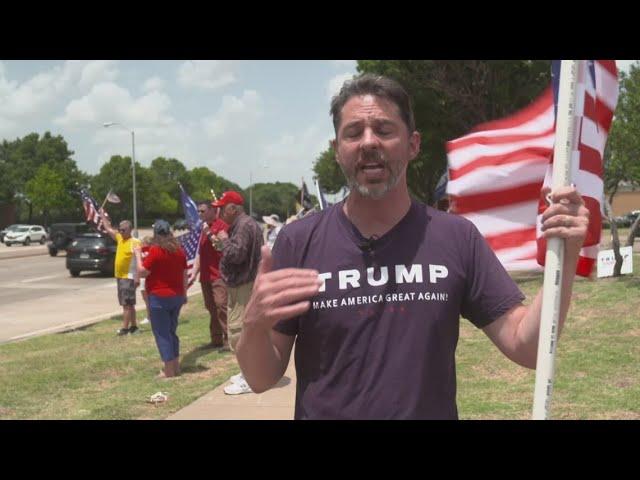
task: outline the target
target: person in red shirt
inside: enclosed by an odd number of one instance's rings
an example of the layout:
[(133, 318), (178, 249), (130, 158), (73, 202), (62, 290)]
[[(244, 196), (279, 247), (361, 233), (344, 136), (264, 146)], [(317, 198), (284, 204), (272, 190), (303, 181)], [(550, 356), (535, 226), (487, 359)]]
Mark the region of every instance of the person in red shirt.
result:
[(216, 235), (221, 231), (228, 231), (229, 225), (218, 217), (218, 208), (212, 206), (211, 202), (207, 201), (198, 202), (198, 210), (200, 217), (203, 221), (203, 230), (200, 237), (197, 257), (191, 274), (189, 278), (189, 285), (193, 284), (198, 275), (201, 285), (205, 306), (210, 315), (210, 332), (211, 340), (210, 347), (228, 349), (227, 318), (227, 287), (220, 274), (219, 265), (223, 253), (215, 247)]
[[(140, 323), (143, 324), (148, 323), (150, 318), (148, 298), (144, 283), (145, 278), (140, 278), (138, 274), (136, 277), (137, 281), (140, 282), (141, 291), (141, 295), (145, 303), (146, 311), (146, 318)], [(144, 260), (148, 254), (150, 248), (152, 243), (152, 236), (145, 236), (142, 240), (142, 244), (140, 248), (142, 255), (142, 259)]]
[(145, 288), (148, 296), (151, 326), (164, 367), (161, 373), (165, 377), (172, 377), (180, 374), (179, 361), (179, 339), (177, 335), (178, 318), (181, 307), (186, 303), (187, 275), (187, 263), (185, 253), (171, 232), (170, 225), (165, 220), (159, 220), (154, 223), (154, 238), (147, 255), (143, 260), (141, 248), (137, 247), (134, 251), (140, 276), (146, 277)]

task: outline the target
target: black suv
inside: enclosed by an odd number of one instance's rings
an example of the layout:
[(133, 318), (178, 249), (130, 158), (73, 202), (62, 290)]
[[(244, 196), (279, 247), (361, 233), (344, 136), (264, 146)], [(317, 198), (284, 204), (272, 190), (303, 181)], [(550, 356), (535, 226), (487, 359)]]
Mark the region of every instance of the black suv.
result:
[(86, 223), (59, 223), (50, 225), (48, 249), (51, 256), (56, 256), (59, 251), (64, 250), (69, 246), (78, 235), (91, 232), (93, 229), (89, 227)]
[(79, 276), (81, 271), (99, 271), (112, 277), (114, 273), (114, 264), (117, 246), (116, 242), (108, 235), (96, 232), (78, 235), (67, 248), (66, 267), (69, 271), (71, 275), (75, 277)]

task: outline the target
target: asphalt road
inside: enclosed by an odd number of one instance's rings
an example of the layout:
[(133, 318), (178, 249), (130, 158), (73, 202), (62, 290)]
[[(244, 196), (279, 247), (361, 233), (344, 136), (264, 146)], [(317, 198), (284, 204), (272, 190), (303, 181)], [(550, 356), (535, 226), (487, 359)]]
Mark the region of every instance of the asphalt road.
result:
[[(70, 276), (65, 266), (65, 256), (38, 255), (19, 258), (0, 258), (0, 344), (28, 335), (52, 332), (73, 325), (121, 313), (121, 309), (117, 302), (115, 279), (103, 276), (99, 273), (83, 272), (80, 277), (74, 278)], [(144, 306), (142, 299), (138, 291), (138, 306)]]

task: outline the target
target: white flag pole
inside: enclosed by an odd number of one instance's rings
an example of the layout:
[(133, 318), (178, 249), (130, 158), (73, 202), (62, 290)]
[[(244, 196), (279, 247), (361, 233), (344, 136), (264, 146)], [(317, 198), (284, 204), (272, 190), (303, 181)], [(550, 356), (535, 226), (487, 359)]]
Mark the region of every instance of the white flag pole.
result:
[(320, 191), (319, 182), (316, 178), (315, 183), (317, 192), (317, 196), (320, 208), (320, 210), (322, 210), (324, 209), (324, 205), (322, 203), (322, 199)]
[(100, 209), (104, 208), (104, 207), (106, 203), (108, 198), (112, 191), (112, 189), (110, 189), (105, 198), (102, 204)]
[[(550, 404), (553, 387), (555, 352), (557, 344), (563, 272), (564, 248), (564, 239), (552, 238), (547, 240), (547, 245), (544, 274), (543, 294), (536, 367), (536, 376), (532, 419), (537, 420), (548, 419), (550, 414)], [(574, 147), (573, 142), (574, 138), (576, 98), (576, 85), (578, 77), (579, 60), (562, 60), (559, 88), (555, 136), (552, 191), (571, 182), (571, 158)]]

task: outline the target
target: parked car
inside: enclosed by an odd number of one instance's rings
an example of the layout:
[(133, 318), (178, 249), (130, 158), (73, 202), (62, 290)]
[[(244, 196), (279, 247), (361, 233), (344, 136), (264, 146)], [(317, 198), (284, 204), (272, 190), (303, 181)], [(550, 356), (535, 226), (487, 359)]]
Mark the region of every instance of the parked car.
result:
[(0, 231), (0, 242), (4, 242), (4, 238), (7, 232), (10, 231), (14, 230), (19, 227), (25, 226), (27, 225), (21, 224), (12, 224), (1, 230)]
[(184, 219), (178, 219), (173, 225), (173, 229), (177, 231), (180, 230), (187, 230), (189, 227), (188, 222)]
[(26, 246), (30, 245), (33, 242), (37, 242), (44, 245), (47, 239), (47, 233), (43, 226), (37, 225), (21, 225), (12, 230), (8, 231), (5, 235), (4, 240), (5, 245), (10, 246), (17, 243), (21, 243)]
[(635, 210), (630, 212), (623, 216), (627, 219), (628, 223), (629, 221), (629, 226), (630, 226), (634, 223), (636, 219), (640, 214), (640, 210)]
[(56, 224), (52, 224), (49, 231), (49, 237), (50, 241), (48, 244), (49, 254), (52, 256), (56, 256), (59, 251), (64, 250), (69, 246), (78, 235), (91, 232), (93, 229), (89, 227), (86, 223), (58, 223)]
[(96, 232), (94, 233), (85, 233), (77, 236), (67, 248), (66, 267), (69, 271), (71, 276), (78, 277), (82, 271), (99, 271), (106, 275), (113, 276), (114, 272), (114, 266), (117, 244), (109, 235)]

